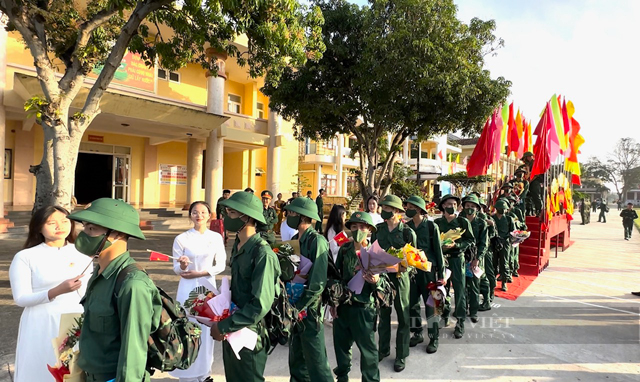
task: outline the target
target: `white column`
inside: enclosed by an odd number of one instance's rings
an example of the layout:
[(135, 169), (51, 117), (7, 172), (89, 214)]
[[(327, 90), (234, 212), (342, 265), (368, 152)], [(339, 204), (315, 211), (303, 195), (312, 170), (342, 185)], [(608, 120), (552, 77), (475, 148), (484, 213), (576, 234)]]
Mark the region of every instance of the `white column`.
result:
[[(207, 140), (206, 147), (206, 160), (205, 167), (206, 171), (205, 180), (205, 199), (211, 206), (215, 206), (218, 199), (222, 195), (223, 187), (223, 167), (224, 139), (220, 134), (221, 127), (212, 130)], [(211, 60), (215, 60), (218, 67), (217, 77), (207, 72), (207, 112), (212, 114), (223, 115), (225, 102), (224, 95), (226, 75), (225, 70), (225, 64), (226, 54), (217, 52), (210, 47), (207, 51), (207, 55)]]
[(188, 173), (187, 186), (187, 203), (189, 204), (201, 199), (202, 179), (203, 157), (203, 144), (195, 138), (190, 138), (187, 143), (187, 169)]
[(403, 158), (405, 166), (408, 166), (409, 164), (409, 152), (410, 154), (409, 145), (409, 140), (408, 138), (404, 140), (403, 147)]
[[(6, 113), (4, 105), (4, 93), (6, 85), (5, 83), (6, 71), (6, 47), (7, 33), (5, 29), (5, 23), (6, 16), (0, 12), (0, 169), (4, 169), (4, 161), (6, 126)], [(4, 175), (0, 179), (0, 219), (4, 218)]]
[(336, 162), (337, 166), (336, 187), (336, 193), (340, 196), (344, 196), (347, 194), (343, 192), (343, 147), (345, 142), (343, 134), (338, 134), (337, 139), (337, 153)]
[(322, 165), (318, 165), (316, 184), (316, 186), (315, 190), (312, 190), (312, 194), (315, 195), (317, 194), (320, 188), (322, 188)]
[(268, 124), (269, 144), (267, 148), (267, 181), (266, 186), (275, 196), (279, 192), (281, 192), (280, 187), (280, 158), (281, 154), (278, 146), (278, 137), (281, 131), (282, 117), (269, 108), (268, 115)]

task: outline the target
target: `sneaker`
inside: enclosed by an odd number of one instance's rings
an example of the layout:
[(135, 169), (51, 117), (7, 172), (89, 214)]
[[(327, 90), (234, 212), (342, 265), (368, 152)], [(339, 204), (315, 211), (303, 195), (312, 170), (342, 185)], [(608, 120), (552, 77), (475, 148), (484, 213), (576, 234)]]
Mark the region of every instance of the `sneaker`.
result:
[(409, 346), (412, 347), (414, 347), (418, 345), (419, 344), (424, 342), (424, 338), (422, 334), (423, 333), (414, 333), (410, 340)]
[(459, 326), (461, 325), (456, 325), (454, 332), (454, 337), (457, 339), (459, 339), (463, 337), (464, 331), (464, 327)]
[(394, 371), (399, 372), (403, 371), (404, 370), (406, 365), (405, 363), (405, 359), (396, 359), (394, 363)]
[(429, 343), (426, 348), (426, 352), (429, 354), (432, 354), (436, 352), (438, 348), (438, 340), (436, 339), (431, 339)]

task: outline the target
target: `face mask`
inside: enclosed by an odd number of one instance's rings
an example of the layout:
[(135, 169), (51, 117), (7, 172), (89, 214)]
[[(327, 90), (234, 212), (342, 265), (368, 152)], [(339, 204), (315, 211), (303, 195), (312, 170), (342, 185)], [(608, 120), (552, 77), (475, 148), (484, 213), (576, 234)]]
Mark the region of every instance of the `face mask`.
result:
[(409, 209), (406, 212), (406, 216), (410, 218), (412, 218), (417, 214), (417, 210)]
[(368, 234), (368, 232), (359, 230), (355, 229), (357, 230), (352, 230), (352, 237), (353, 237), (355, 242), (361, 243), (362, 242), (367, 238)]
[(498, 214), (503, 215), (505, 212), (505, 210), (503, 209), (496, 209), (496, 210)]
[(389, 211), (385, 211), (383, 210), (380, 214), (383, 220), (388, 220), (392, 218), (394, 214), (394, 213)]
[(454, 215), (455, 213), (455, 209), (452, 207), (445, 207), (444, 211), (448, 214), (450, 215)]
[(98, 255), (112, 245), (112, 243), (105, 239), (111, 233), (111, 229), (105, 234), (97, 236), (90, 236), (83, 231), (79, 233), (76, 239), (75, 244), (76, 249), (81, 253), (91, 257)]
[(297, 230), (300, 223), (300, 216), (287, 216), (287, 218), (286, 222), (289, 227)]
[(475, 215), (476, 211), (476, 209), (474, 208), (466, 208), (464, 211), (465, 215), (471, 216), (469, 215)]
[(240, 217), (236, 218), (232, 218), (228, 216), (225, 216), (223, 222), (225, 230), (232, 232), (238, 232), (242, 230), (246, 224), (241, 218), (243, 215)]

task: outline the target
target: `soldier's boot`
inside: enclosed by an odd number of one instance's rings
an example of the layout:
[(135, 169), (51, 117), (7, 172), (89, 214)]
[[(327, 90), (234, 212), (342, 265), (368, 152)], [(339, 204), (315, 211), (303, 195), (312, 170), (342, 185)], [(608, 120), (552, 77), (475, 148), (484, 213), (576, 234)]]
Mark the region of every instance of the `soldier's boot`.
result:
[(507, 287), (507, 282), (504, 282), (503, 280), (502, 284), (501, 291), (506, 292), (508, 288)]
[(454, 330), (454, 337), (457, 339), (459, 339), (463, 337), (465, 331), (464, 328), (464, 321), (459, 320), (456, 325), (455, 329)]
[(439, 327), (438, 323), (434, 323), (431, 328), (428, 329), (428, 335), (430, 339), (429, 343), (426, 348), (426, 352), (429, 354), (432, 354), (436, 352), (438, 348), (439, 334)]
[(414, 333), (410, 340), (409, 346), (412, 347), (414, 347), (418, 345), (419, 344), (424, 342), (424, 338), (422, 333), (416, 333), (418, 332)]

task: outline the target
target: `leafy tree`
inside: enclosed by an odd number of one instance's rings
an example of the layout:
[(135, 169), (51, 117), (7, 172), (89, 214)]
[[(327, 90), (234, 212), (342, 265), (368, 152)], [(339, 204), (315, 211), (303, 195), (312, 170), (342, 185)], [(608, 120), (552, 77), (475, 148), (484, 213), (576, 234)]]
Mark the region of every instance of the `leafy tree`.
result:
[(267, 84), (263, 90), (270, 98), (270, 106), (286, 118), (295, 120), (296, 133), (299, 138), (328, 139), (339, 133), (354, 135), (356, 142), (352, 149), (359, 155), (360, 163), (358, 182), (364, 198), (372, 194), (383, 195), (387, 193), (394, 177), (394, 163), (406, 138), (413, 135), (427, 137), (458, 130), (466, 134), (479, 130), (491, 111), (508, 96), (510, 83), (503, 78), (491, 79), (489, 72), (483, 68), (485, 55), (494, 52), (503, 42), (492, 34), (496, 23), (475, 18), (467, 25), (456, 19), (456, 8), (452, 0), (371, 0), (368, 7), (359, 7), (342, 0), (318, 0), (325, 22), (322, 32), (327, 49), (320, 61), (286, 69), (278, 86)]
[(597, 158), (591, 158), (584, 166), (586, 175), (613, 184), (619, 199), (624, 201), (628, 191), (640, 184), (640, 143), (638, 143), (632, 138), (621, 138), (608, 156), (606, 161), (604, 162)]
[[(266, 74), (266, 82), (274, 84), (288, 65), (303, 66), (308, 58), (319, 59), (324, 48), (321, 38), (322, 15), (317, 7), (308, 11), (295, 0), (272, 0), (248, 2), (201, 0), (90, 0), (83, 2), (72, 0), (0, 0), (0, 11), (8, 16), (8, 30), (18, 32), (32, 55), (43, 94), (28, 101), (24, 107), (36, 116), (44, 131), (44, 152), (42, 161), (36, 170), (37, 183), (35, 208), (51, 204), (69, 207), (79, 144), (83, 134), (100, 111), (100, 101), (127, 50), (140, 54), (150, 67), (158, 60), (165, 69), (174, 70), (189, 63), (198, 63), (215, 75), (218, 70), (215, 60), (207, 59), (206, 48), (210, 47), (231, 57), (235, 57), (240, 65), (248, 65), (250, 74), (255, 77)], [(70, 114), (70, 106), (83, 86), (83, 80), (98, 64), (103, 67), (95, 83), (90, 89), (79, 112)], [(249, 41), (247, 51), (242, 51), (233, 42), (235, 36), (245, 34)]]
[[(404, 200), (413, 195), (423, 196), (420, 188), (416, 181), (408, 180), (408, 178), (416, 173), (410, 167), (402, 165), (396, 162), (394, 165), (394, 176), (391, 180), (389, 187), (392, 194), (397, 196)], [(386, 188), (386, 183), (382, 185)]]
[(467, 171), (462, 171), (452, 174), (439, 176), (437, 179), (439, 181), (446, 181), (450, 183), (455, 187), (456, 193), (459, 196), (463, 196), (469, 193), (474, 186), (480, 183), (493, 182), (493, 177), (489, 175), (481, 175), (473, 177), (468, 177)]

